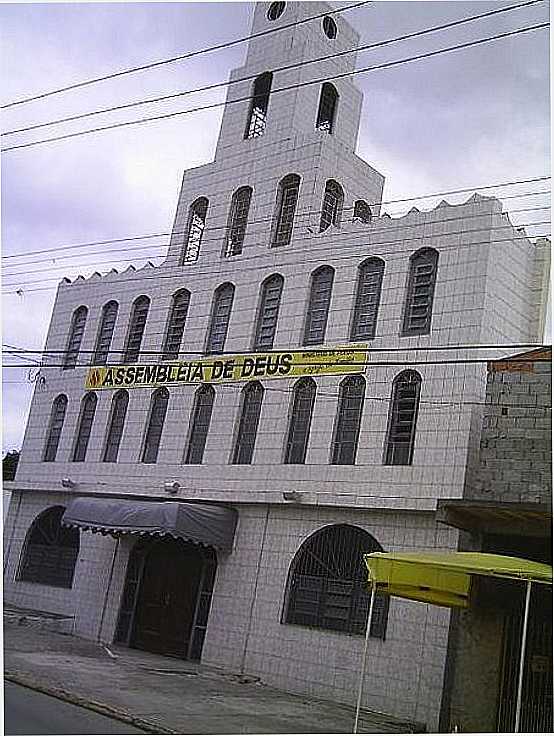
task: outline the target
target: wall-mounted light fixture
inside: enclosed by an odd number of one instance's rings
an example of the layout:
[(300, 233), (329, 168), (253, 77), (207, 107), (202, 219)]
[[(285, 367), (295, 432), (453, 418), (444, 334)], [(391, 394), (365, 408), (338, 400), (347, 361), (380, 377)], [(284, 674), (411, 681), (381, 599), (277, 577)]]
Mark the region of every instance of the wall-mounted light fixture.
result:
[(300, 502), (302, 498), (302, 493), (301, 493), (297, 491), (288, 491), (282, 493), (283, 499), (283, 500), (291, 502)]
[(65, 477), (61, 479), (61, 484), (63, 488), (71, 489), (75, 487), (76, 483), (71, 479), (67, 477)]
[(164, 484), (164, 490), (169, 493), (171, 494), (175, 494), (180, 490), (181, 486), (181, 484), (177, 481), (173, 481), (167, 480)]

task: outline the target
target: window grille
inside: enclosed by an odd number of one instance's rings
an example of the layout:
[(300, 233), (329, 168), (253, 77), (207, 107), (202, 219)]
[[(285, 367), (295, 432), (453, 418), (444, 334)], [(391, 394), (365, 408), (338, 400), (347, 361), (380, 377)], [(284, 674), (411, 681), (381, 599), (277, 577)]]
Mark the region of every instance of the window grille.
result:
[(364, 377), (357, 375), (348, 377), (341, 382), (339, 392), (339, 397), (332, 452), (331, 464), (355, 464), (366, 385)]
[(372, 339), (375, 335), (376, 326), (381, 293), (382, 282), (385, 264), (380, 258), (370, 258), (362, 263), (359, 268), (357, 289), (354, 313), (351, 330), (351, 340), (366, 339)]
[(203, 385), (196, 391), (194, 408), (188, 447), (185, 462), (187, 464), (201, 464), (203, 460), (203, 456), (211, 419), (215, 395), (215, 391), (213, 387), (208, 385)]
[(241, 254), (246, 231), (248, 216), (252, 193), (251, 187), (242, 187), (235, 192), (232, 198), (229, 222), (226, 238), (225, 251), (225, 258)]
[(83, 462), (85, 459), (95, 414), (97, 403), (97, 395), (90, 391), (84, 398), (82, 402), (81, 413), (73, 454), (73, 462)]
[(384, 464), (389, 465), (408, 465), (412, 464), (418, 410), (421, 384), (421, 376), (416, 371), (408, 370), (398, 374), (393, 383), (391, 403), (385, 449), (385, 457)]
[(172, 300), (171, 309), (167, 326), (162, 355), (162, 360), (176, 360), (178, 357), (187, 316), (190, 300), (190, 291), (183, 289), (174, 294)]
[(312, 276), (311, 285), (307, 311), (303, 345), (313, 345), (320, 344), (324, 342), (332, 291), (334, 276), (334, 269), (328, 266), (323, 266), (315, 271)]
[(361, 222), (364, 224), (369, 224), (372, 219), (372, 215), (370, 207), (364, 200), (357, 200), (354, 204), (353, 216), (353, 220)]
[(412, 335), (426, 334), (430, 333), (433, 301), (438, 260), (438, 252), (432, 249), (424, 249), (415, 253), (410, 260), (410, 267), (404, 317), (403, 336)]
[(194, 201), (190, 208), (186, 233), (186, 237), (184, 250), (180, 265), (185, 265), (197, 262), (199, 255), (200, 247), (205, 226), (208, 204), (208, 199), (203, 196)]
[(292, 236), (295, 212), (299, 195), (300, 177), (294, 174), (288, 174), (280, 183), (278, 188), (275, 224), (273, 230), (272, 246), (284, 246), (290, 243)]
[(169, 400), (169, 393), (166, 388), (162, 388), (155, 391), (152, 397), (149, 420), (145, 440), (142, 458), (142, 463), (155, 463), (157, 460), (158, 453)]
[(270, 350), (273, 346), (276, 329), (284, 280), (282, 276), (276, 274), (267, 278), (263, 283), (261, 289), (261, 296), (257, 319), (255, 340), (254, 345), (254, 350), (259, 351)]
[(141, 345), (145, 328), (150, 304), (149, 298), (145, 296), (140, 296), (135, 301), (132, 306), (130, 322), (124, 354), (124, 363), (133, 363), (137, 361), (139, 357)]
[(267, 114), (272, 83), (272, 72), (265, 72), (256, 78), (253, 85), (253, 93), (244, 138), (249, 139), (262, 136), (265, 132), (267, 123)]
[(316, 385), (314, 380), (310, 378), (302, 378), (295, 384), (293, 392), (292, 408), (289, 423), (285, 459), (285, 464), (301, 464), (305, 462), (316, 392)]
[(322, 207), (320, 225), (320, 232), (326, 230), (330, 225), (339, 226), (341, 218), (344, 196), (341, 186), (335, 180), (329, 180), (326, 184)]
[[(364, 554), (383, 550), (371, 535), (359, 528), (342, 524), (325, 527), (308, 538), (300, 548), (290, 567), (287, 588), (284, 623), (300, 625), (352, 634), (363, 635), (366, 631), (370, 600), (367, 582), (367, 571), (363, 558)], [(387, 597), (376, 595), (370, 629), (370, 637), (385, 639), (389, 605)]]
[(43, 462), (54, 462), (56, 458), (59, 442), (64, 422), (68, 400), (66, 396), (61, 393), (54, 401), (52, 407), (47, 438), (43, 458)]
[(123, 432), (124, 426), (129, 400), (129, 396), (127, 390), (120, 390), (113, 396), (111, 412), (104, 453), (103, 462), (116, 462)]
[(243, 391), (241, 416), (237, 434), (233, 459), (233, 464), (250, 464), (252, 460), (261, 410), (264, 391), (263, 386), (256, 381), (249, 384)]
[(316, 124), (316, 129), (330, 134), (332, 133), (334, 124), (338, 94), (336, 88), (331, 83), (325, 83), (322, 85)]
[(85, 328), (88, 312), (86, 306), (81, 306), (73, 313), (69, 338), (62, 368), (63, 370), (74, 369), (76, 366), (80, 348)]
[(234, 285), (227, 283), (220, 286), (215, 292), (207, 341), (206, 354), (218, 354), (223, 352), (225, 344), (234, 296)]
[(104, 365), (107, 363), (110, 348), (118, 312), (118, 303), (115, 301), (111, 301), (104, 305), (102, 311), (93, 360), (93, 365), (97, 366)]

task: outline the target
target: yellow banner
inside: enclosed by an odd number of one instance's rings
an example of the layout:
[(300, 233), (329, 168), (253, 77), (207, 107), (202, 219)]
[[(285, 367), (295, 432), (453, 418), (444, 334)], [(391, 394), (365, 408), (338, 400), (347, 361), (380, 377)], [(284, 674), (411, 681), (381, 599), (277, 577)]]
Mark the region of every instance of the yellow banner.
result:
[(326, 350), (308, 350), (216, 356), (177, 362), (167, 362), (156, 364), (136, 364), (125, 366), (100, 366), (89, 368), (84, 388), (91, 390), (150, 387), (207, 383), (223, 383), (296, 377), (356, 373), (363, 372), (367, 358), (367, 345), (354, 345)]

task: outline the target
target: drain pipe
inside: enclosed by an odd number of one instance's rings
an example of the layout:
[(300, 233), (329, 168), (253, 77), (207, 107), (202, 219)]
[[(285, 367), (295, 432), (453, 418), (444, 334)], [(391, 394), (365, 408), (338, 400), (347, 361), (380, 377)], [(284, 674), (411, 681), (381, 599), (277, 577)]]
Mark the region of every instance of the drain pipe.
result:
[(368, 618), (366, 629), (365, 639), (359, 679), (358, 693), (355, 712), (355, 719), (353, 729), (353, 734), (358, 734), (358, 726), (361, 707), (362, 695), (366, 669), (368, 643), (370, 635), (376, 590), (376, 581), (371, 578), (371, 571), (369, 575), (371, 582), (371, 594)]
[(530, 597), (531, 593), (531, 580), (527, 580), (523, 624), (520, 658), (516, 707), (515, 724), (514, 732), (519, 733), (520, 729), (520, 723), (522, 699), (523, 682), (525, 658), (527, 638)]
[(97, 638), (97, 642), (101, 641), (102, 630), (105, 616), (109, 594), (113, 577), (115, 562), (119, 548), (120, 542), (120, 538), (118, 535), (116, 542), (113, 553), (109, 575), (106, 589), (106, 593), (104, 598), (104, 602), (102, 610), (101, 617)]

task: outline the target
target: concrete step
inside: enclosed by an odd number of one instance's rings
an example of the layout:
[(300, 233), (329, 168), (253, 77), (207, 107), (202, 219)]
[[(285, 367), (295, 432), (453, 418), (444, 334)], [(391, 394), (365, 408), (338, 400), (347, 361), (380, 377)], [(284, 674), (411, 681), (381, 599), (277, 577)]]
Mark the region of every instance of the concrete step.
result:
[(15, 624), (19, 626), (26, 626), (39, 629), (52, 631), (63, 634), (72, 634), (74, 630), (74, 616), (70, 616), (38, 610), (24, 608), (5, 604), (3, 614), (5, 623)]

